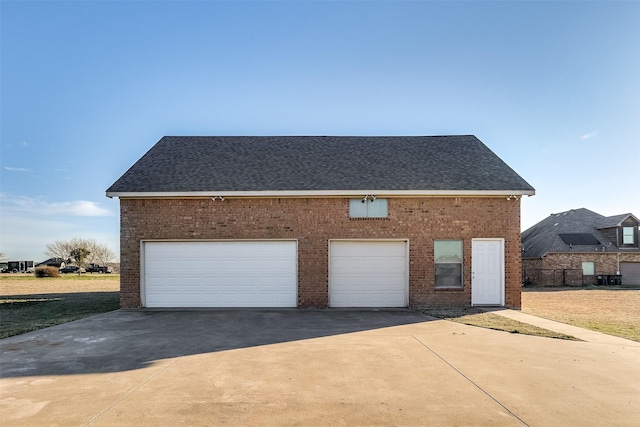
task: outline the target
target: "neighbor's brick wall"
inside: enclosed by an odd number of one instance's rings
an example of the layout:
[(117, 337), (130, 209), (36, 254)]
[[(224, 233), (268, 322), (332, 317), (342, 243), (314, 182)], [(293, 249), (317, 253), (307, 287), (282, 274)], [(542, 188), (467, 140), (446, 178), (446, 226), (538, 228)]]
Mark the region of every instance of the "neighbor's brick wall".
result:
[[(487, 198), (388, 198), (389, 217), (385, 219), (349, 219), (349, 198), (270, 198), (240, 199), (229, 198), (222, 202), (209, 199), (121, 199), (121, 306), (129, 308), (140, 307), (140, 240), (170, 239), (296, 239), (298, 243), (298, 307), (326, 307), (328, 303), (328, 240), (333, 239), (409, 239), (409, 306), (424, 306), (471, 305), (471, 238), (505, 238), (505, 300), (508, 307), (520, 308), (521, 273), (520, 254), (520, 202), (500, 197)], [(438, 239), (463, 239), (464, 285), (462, 290), (435, 290), (434, 283), (433, 242)]]
[[(523, 270), (523, 278), (527, 278), (534, 286), (576, 286), (597, 284), (597, 275), (616, 275), (618, 267), (618, 262), (640, 262), (640, 252), (631, 253), (597, 252), (586, 253), (572, 252), (570, 253), (551, 253), (541, 258), (522, 260)], [(582, 276), (582, 261), (587, 262), (594, 262), (595, 270), (595, 276)]]

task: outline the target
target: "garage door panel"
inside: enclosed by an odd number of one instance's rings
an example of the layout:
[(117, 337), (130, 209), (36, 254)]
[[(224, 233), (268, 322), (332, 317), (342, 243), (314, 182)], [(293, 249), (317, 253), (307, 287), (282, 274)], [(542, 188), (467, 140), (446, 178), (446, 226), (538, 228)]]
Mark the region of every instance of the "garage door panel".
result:
[(145, 306), (150, 307), (295, 307), (297, 303), (297, 254), (296, 243), (291, 241), (240, 241), (236, 242), (146, 242), (144, 248)]
[(391, 275), (387, 275), (383, 277), (378, 276), (352, 275), (343, 274), (339, 275), (333, 275), (332, 285), (335, 285), (337, 290), (342, 287), (358, 288), (376, 290), (394, 289), (395, 287), (399, 287), (399, 284), (404, 282), (405, 276), (404, 274)]
[[(343, 242), (333, 241), (334, 244), (331, 248), (332, 253), (338, 257), (351, 256), (366, 258), (376, 257), (385, 258), (392, 256), (404, 256), (405, 252), (404, 242), (376, 241), (378, 242), (366, 241), (341, 241)], [(354, 249), (359, 252), (355, 254)]]
[(330, 306), (335, 307), (402, 307), (407, 305), (407, 241), (375, 241), (331, 241), (330, 246)]
[(640, 285), (640, 262), (620, 262), (620, 272), (622, 275), (622, 285)]
[(367, 273), (376, 272), (383, 273), (389, 271), (401, 270), (405, 268), (406, 261), (404, 257), (400, 258), (384, 258), (380, 257), (374, 258), (361, 258), (363, 257), (353, 258), (344, 257), (342, 258), (336, 258), (334, 263), (332, 266), (334, 271), (357, 274), (357, 272)]
[[(398, 293), (392, 294), (387, 291), (381, 292), (373, 292), (369, 290), (365, 294), (358, 292), (335, 292), (335, 301), (360, 301), (359, 305), (350, 305), (351, 307), (355, 306), (364, 307), (403, 307), (405, 304), (405, 297), (404, 293)], [(341, 306), (336, 303), (332, 306), (336, 307)]]

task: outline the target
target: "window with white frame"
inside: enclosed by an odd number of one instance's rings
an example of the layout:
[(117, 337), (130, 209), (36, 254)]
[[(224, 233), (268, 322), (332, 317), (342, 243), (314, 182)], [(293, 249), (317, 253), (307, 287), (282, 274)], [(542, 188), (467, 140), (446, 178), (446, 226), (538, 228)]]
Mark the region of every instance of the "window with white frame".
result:
[(582, 267), (583, 275), (587, 276), (588, 275), (595, 275), (595, 263), (586, 261), (582, 263)]
[(460, 288), (463, 286), (462, 277), (462, 256), (463, 244), (461, 240), (434, 240), (434, 247), (435, 275), (435, 288)]
[(635, 227), (623, 227), (623, 244), (631, 244), (631, 245), (635, 243)]
[(372, 196), (368, 196), (362, 199), (350, 199), (349, 214), (350, 218), (388, 218), (388, 206), (387, 199), (375, 198)]

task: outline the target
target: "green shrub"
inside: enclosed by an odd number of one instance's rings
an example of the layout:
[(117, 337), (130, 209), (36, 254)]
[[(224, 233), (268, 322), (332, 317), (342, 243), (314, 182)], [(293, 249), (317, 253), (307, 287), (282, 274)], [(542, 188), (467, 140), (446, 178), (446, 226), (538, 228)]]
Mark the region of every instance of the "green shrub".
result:
[(61, 277), (57, 268), (52, 266), (47, 266), (45, 267), (37, 267), (35, 270), (35, 277), (39, 278), (50, 277)]

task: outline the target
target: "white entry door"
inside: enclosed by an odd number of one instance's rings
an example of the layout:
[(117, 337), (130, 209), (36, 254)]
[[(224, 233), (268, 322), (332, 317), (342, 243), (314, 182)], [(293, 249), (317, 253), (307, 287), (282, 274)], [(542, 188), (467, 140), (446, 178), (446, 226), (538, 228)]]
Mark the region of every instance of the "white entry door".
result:
[(504, 305), (504, 239), (472, 239), (472, 305)]
[(408, 300), (408, 241), (364, 240), (346, 241), (334, 240), (330, 242), (329, 271), (329, 307), (406, 307)]

